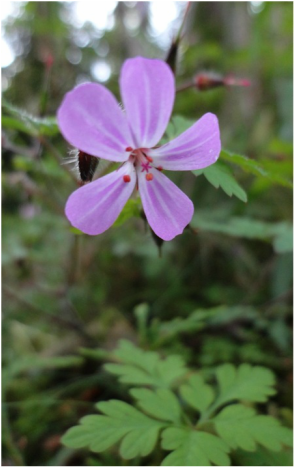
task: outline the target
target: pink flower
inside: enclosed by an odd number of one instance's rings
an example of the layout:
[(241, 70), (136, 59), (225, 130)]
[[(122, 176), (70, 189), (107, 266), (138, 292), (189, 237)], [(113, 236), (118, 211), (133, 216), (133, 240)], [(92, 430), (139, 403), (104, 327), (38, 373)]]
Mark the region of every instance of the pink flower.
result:
[(146, 217), (151, 227), (157, 236), (167, 241), (182, 233), (192, 219), (194, 208), (190, 199), (168, 178), (162, 173), (162, 169), (182, 171), (201, 169), (213, 164), (217, 160), (221, 148), (217, 116), (207, 113), (191, 127), (173, 140), (159, 147), (154, 146), (161, 140), (170, 118), (175, 96), (174, 76), (166, 63), (160, 60), (137, 57), (126, 61), (123, 66), (120, 77), (120, 89), (125, 112), (120, 107), (111, 92), (100, 84), (86, 83), (76, 87), (66, 95), (58, 111), (58, 121), (61, 132), (69, 143), (86, 153), (108, 160), (122, 163), (119, 169), (90, 183), (79, 188), (70, 195), (65, 208), (66, 215), (73, 226), (90, 235), (97, 235), (108, 229), (115, 221), (135, 188), (138, 187)]

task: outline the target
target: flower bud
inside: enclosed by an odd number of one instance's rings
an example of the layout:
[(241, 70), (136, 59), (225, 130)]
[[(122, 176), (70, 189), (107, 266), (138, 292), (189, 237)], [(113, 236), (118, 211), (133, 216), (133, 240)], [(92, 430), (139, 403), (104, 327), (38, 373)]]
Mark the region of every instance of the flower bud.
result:
[(97, 157), (92, 156), (80, 150), (79, 149), (78, 156), (78, 166), (80, 177), (83, 182), (91, 182), (93, 178), (96, 169), (99, 162), (99, 158)]
[(250, 86), (250, 81), (246, 79), (242, 79), (236, 78), (232, 76), (223, 77), (219, 75), (212, 73), (208, 73), (204, 72), (199, 74), (195, 76), (194, 81), (195, 86), (201, 91), (205, 91), (211, 89), (222, 86)]

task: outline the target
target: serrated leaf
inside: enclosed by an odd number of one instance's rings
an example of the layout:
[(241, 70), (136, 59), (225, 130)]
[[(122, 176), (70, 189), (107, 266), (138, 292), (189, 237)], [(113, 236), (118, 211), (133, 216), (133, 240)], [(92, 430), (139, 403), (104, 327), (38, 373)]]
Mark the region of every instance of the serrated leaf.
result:
[(172, 422), (179, 423), (181, 414), (181, 408), (177, 398), (170, 390), (166, 389), (158, 389), (154, 391), (147, 389), (132, 389), (130, 392), (132, 396), (136, 399), (138, 404), (141, 409), (150, 415), (158, 419)]
[(208, 408), (214, 399), (214, 392), (211, 386), (205, 383), (203, 379), (200, 375), (194, 375), (189, 378), (188, 383), (180, 387), (180, 393), (182, 397), (188, 404), (202, 413), (204, 411)]
[(129, 218), (134, 217), (139, 218), (140, 216), (142, 207), (141, 202), (139, 198), (135, 198), (137, 199), (129, 199), (125, 205), (119, 216), (113, 225), (113, 226), (117, 227), (120, 226), (126, 222)]
[(229, 451), (229, 447), (220, 439), (214, 435), (203, 432), (188, 429), (176, 428), (166, 428), (162, 434), (162, 448), (165, 450), (174, 450), (161, 463), (162, 466), (210, 466), (213, 464), (220, 466), (230, 466), (230, 460), (227, 454)]
[(279, 421), (270, 416), (257, 415), (253, 409), (237, 404), (224, 408), (213, 420), (217, 433), (231, 448), (236, 449), (238, 447), (248, 451), (254, 451), (258, 442), (266, 448), (274, 451), (278, 451), (282, 449), (282, 444), (288, 445), (292, 445), (292, 431), (280, 425)]
[[(280, 173), (280, 169), (282, 165), (281, 161), (258, 160), (260, 162), (242, 155), (233, 153), (223, 149), (220, 154), (219, 161), (224, 161), (233, 164), (246, 172), (262, 178), (266, 179), (275, 184), (290, 188), (293, 188), (292, 180), (289, 180), (285, 175)], [(165, 142), (174, 138), (181, 134), (195, 123), (195, 120), (185, 118), (185, 117), (175, 115), (169, 123), (166, 132), (166, 137)]]
[(247, 194), (238, 183), (233, 176), (231, 170), (221, 162), (217, 162), (204, 169), (192, 171), (195, 175), (199, 175), (203, 174), (210, 183), (216, 188), (221, 188), (230, 198), (233, 194), (242, 201), (247, 203)]
[(187, 370), (184, 365), (184, 362), (180, 356), (170, 356), (165, 359), (161, 359), (157, 353), (144, 351), (125, 340), (122, 340), (118, 349), (114, 352), (114, 356), (122, 362), (122, 364), (109, 364), (105, 365), (105, 369), (109, 372), (119, 376), (119, 380), (123, 383), (135, 385), (151, 385), (157, 387), (169, 388), (180, 378), (186, 374)]
[(237, 368), (230, 364), (225, 364), (218, 367), (216, 373), (220, 394), (218, 398), (218, 404), (220, 405), (237, 399), (255, 402), (263, 402), (267, 401), (268, 397), (276, 393), (274, 388), (275, 380), (273, 373), (269, 369), (258, 366), (252, 366), (248, 364), (242, 364)]
[(69, 429), (62, 439), (62, 443), (68, 447), (75, 448), (89, 447), (92, 452), (102, 452), (118, 442), (122, 439), (120, 447), (120, 455), (125, 459), (131, 459), (138, 456), (146, 456), (152, 451), (156, 443), (160, 429), (165, 426), (165, 424), (150, 418), (139, 411), (130, 405), (124, 402), (116, 400), (109, 400), (111, 401), (98, 403), (96, 406), (104, 415), (92, 415), (82, 418), (80, 425)]
[(242, 155), (238, 154), (234, 154), (226, 150), (222, 150), (220, 154), (220, 158), (225, 161), (232, 163), (238, 166), (245, 171), (254, 175), (266, 178), (272, 182), (289, 188), (293, 188), (292, 182), (286, 178), (281, 176), (278, 171), (280, 164), (278, 161), (276, 168), (274, 165), (271, 171), (267, 166), (267, 162), (264, 167), (263, 162), (254, 160)]

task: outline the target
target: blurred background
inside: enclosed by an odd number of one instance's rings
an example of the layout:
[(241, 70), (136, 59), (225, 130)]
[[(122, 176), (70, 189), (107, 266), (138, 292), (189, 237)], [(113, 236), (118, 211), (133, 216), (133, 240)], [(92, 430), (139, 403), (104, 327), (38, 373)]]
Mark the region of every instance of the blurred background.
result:
[(125, 397), (116, 379), (105, 373), (102, 364), (81, 352), (81, 348), (112, 350), (121, 338), (128, 339), (147, 349), (158, 350), (162, 355), (181, 354), (192, 368), (209, 369), (223, 362), (247, 362), (270, 367), (278, 376), (278, 393), (263, 411), (281, 418), (285, 425), (291, 425), (292, 329), (292, 241), (291, 234), (292, 208), (292, 58), (293, 2), (192, 2), (178, 53), (176, 83), (180, 89), (199, 73), (249, 79), (251, 86), (221, 86), (205, 91), (195, 86), (177, 93), (173, 115), (196, 120), (206, 112), (214, 112), (219, 118), (223, 149), (247, 156), (262, 166), (264, 171), (245, 172), (239, 165), (231, 166), (235, 176), (248, 195), (247, 204), (214, 188), (202, 175), (198, 177), (190, 173), (168, 173), (195, 203), (195, 214), (191, 229), (163, 245), (161, 258), (155, 240), (141, 219), (132, 217), (99, 236), (91, 238), (73, 231), (63, 213), (66, 198), (77, 186), (76, 175), (65, 162), (70, 149), (59, 133), (55, 119), (56, 111), (65, 93), (78, 83), (95, 80), (108, 87), (119, 98), (118, 76), (124, 59), (138, 55), (165, 59), (182, 21), (187, 2), (143, 2), (90, 1), (62, 2), (2, 2), (1, 64), (2, 68), (2, 202), (3, 224), (2, 249), (3, 271), (3, 415), (4, 465), (70, 465), (119, 465), (117, 454), (76, 453), (59, 445), (60, 436), (82, 416), (92, 412), (94, 401)]

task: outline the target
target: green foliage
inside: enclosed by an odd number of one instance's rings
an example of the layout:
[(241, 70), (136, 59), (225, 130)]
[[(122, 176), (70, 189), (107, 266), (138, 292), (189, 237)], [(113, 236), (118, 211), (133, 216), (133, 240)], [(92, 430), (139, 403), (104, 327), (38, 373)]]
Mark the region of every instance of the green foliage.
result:
[(180, 387), (180, 394), (183, 399), (187, 403), (192, 407), (202, 413), (208, 408), (214, 399), (214, 392), (211, 386), (206, 384), (203, 379), (201, 375), (192, 375), (189, 379), (187, 384)]
[(269, 161), (262, 161), (264, 162), (254, 160), (242, 155), (238, 154), (234, 154), (226, 150), (222, 150), (220, 156), (222, 160), (229, 162), (239, 167), (244, 171), (259, 177), (267, 178), (272, 183), (281, 185), (288, 188), (292, 189), (293, 185), (292, 182), (282, 175), (281, 176), (282, 168), (283, 164), (279, 161), (273, 162), (271, 166), (269, 165)]
[(250, 320), (254, 322), (259, 318), (259, 313), (255, 308), (247, 306), (236, 306), (232, 307), (226, 306), (220, 306), (216, 307), (203, 309), (197, 309), (190, 313), (188, 317), (184, 318), (178, 318), (165, 322), (159, 323), (157, 327), (159, 332), (163, 338), (170, 339), (175, 335), (182, 333), (194, 333), (207, 327), (212, 327), (229, 323), (235, 320), (244, 319)]
[(129, 199), (114, 224), (114, 227), (119, 227), (132, 217), (140, 218), (140, 215), (142, 207), (141, 206), (141, 202), (140, 198), (135, 198), (137, 199)]
[(7, 386), (11, 382), (12, 378), (21, 373), (27, 372), (33, 369), (35, 371), (40, 370), (44, 371), (50, 369), (63, 369), (63, 368), (80, 366), (83, 362), (83, 358), (76, 356), (65, 356), (43, 357), (37, 355), (33, 355), (28, 357), (24, 357), (17, 360), (7, 369), (3, 373), (3, 385)]
[(292, 446), (292, 432), (289, 428), (282, 427), (276, 419), (270, 416), (256, 415), (254, 409), (237, 404), (229, 406), (222, 410), (213, 420), (218, 434), (231, 448), (236, 449), (238, 447), (247, 451), (254, 451), (256, 447), (257, 442), (269, 450), (278, 451), (282, 450), (282, 444)]
[(55, 116), (39, 118), (30, 114), (26, 111), (15, 106), (11, 104), (6, 101), (2, 102), (2, 104), (4, 113), (9, 115), (3, 115), (2, 120), (2, 124), (4, 128), (8, 128), (20, 131), (28, 134), (34, 136), (42, 135), (47, 136), (53, 136), (59, 134), (59, 130)]
[[(243, 188), (238, 183), (235, 179), (229, 166), (226, 166), (222, 161), (228, 162), (232, 164), (245, 172), (256, 176), (260, 178), (265, 178), (271, 183), (280, 185), (292, 189), (293, 185), (290, 179), (287, 178), (284, 173), (284, 164), (279, 161), (274, 161), (270, 164), (268, 160), (263, 161), (259, 160), (259, 162), (242, 155), (233, 153), (223, 149), (220, 154), (220, 160), (207, 168), (201, 170), (191, 171), (197, 176), (203, 174), (210, 183), (216, 188), (222, 188), (226, 194), (230, 196), (234, 195), (241, 200), (247, 202), (247, 195)], [(174, 116), (167, 128), (166, 135), (169, 140), (174, 138), (189, 128), (194, 124), (193, 120), (185, 118), (181, 116)], [(290, 173), (290, 178), (292, 177), (292, 173)]]
[(176, 423), (180, 423), (181, 409), (179, 402), (174, 393), (167, 389), (160, 388), (154, 391), (147, 389), (132, 389), (130, 392), (131, 394), (137, 401), (138, 406), (145, 412), (157, 419)]
[(217, 369), (216, 374), (219, 387), (218, 405), (222, 405), (237, 399), (253, 402), (263, 402), (267, 401), (268, 397), (275, 394), (276, 392), (273, 387), (275, 383), (274, 374), (269, 370), (260, 366), (253, 367), (248, 364), (243, 364), (237, 368), (230, 364), (225, 364)]
[(247, 203), (247, 194), (238, 183), (233, 176), (230, 168), (225, 166), (222, 162), (216, 162), (216, 163), (204, 169), (192, 171), (196, 176), (203, 174), (210, 183), (216, 188), (222, 188), (225, 193), (230, 197), (234, 195), (242, 201)]
[(230, 449), (224, 442), (217, 437), (209, 433), (177, 428), (168, 428), (163, 433), (162, 447), (166, 450), (173, 450), (163, 461), (160, 465), (167, 466), (210, 466), (213, 464), (219, 466), (230, 466), (230, 460), (227, 454)]
[(163, 423), (154, 420), (146, 416), (127, 403), (113, 400), (113, 401), (98, 403), (97, 408), (106, 416), (86, 416), (81, 421), (81, 425), (70, 429), (63, 438), (63, 443), (67, 446), (73, 448), (89, 447), (92, 452), (100, 452), (106, 450), (123, 438), (120, 448), (120, 455), (125, 459), (131, 459), (138, 456), (146, 456), (152, 451), (157, 441), (159, 430), (163, 427)]
[(120, 376), (119, 380), (123, 383), (135, 385), (155, 385), (153, 386), (168, 388), (174, 385), (177, 380), (181, 378), (186, 374), (187, 370), (181, 357), (171, 355), (165, 359), (161, 359), (159, 355), (155, 352), (145, 352), (138, 348), (126, 340), (122, 340), (119, 347), (114, 353), (114, 357), (123, 363), (121, 364), (109, 364), (105, 365), (106, 370), (111, 373)]
[[(260, 415), (252, 408), (246, 406), (241, 402), (264, 402), (275, 393), (275, 381), (272, 372), (266, 368), (244, 364), (236, 368), (231, 364), (220, 365), (214, 373), (218, 384), (217, 392), (211, 385), (207, 384), (201, 374), (194, 373), (183, 376), (186, 382), (177, 386), (173, 391), (163, 387), (163, 375), (152, 371), (159, 370), (159, 365), (165, 363), (156, 352), (145, 352), (124, 340), (112, 357), (120, 357), (126, 363), (125, 371), (116, 369), (110, 364), (106, 366), (108, 370), (121, 376), (121, 381), (131, 384), (147, 385), (151, 388), (130, 389), (129, 393), (135, 400), (135, 406), (116, 400), (97, 403), (96, 407), (104, 415), (90, 415), (82, 418), (81, 424), (72, 428), (63, 436), (62, 441), (67, 447), (74, 448), (88, 447), (92, 452), (100, 452), (108, 449), (120, 441), (120, 454), (123, 459), (129, 459), (150, 454), (155, 447), (161, 431), (161, 449), (171, 452), (160, 463), (164, 466), (230, 466), (229, 454), (233, 449), (240, 448), (247, 451), (254, 451), (259, 444), (269, 450), (280, 451), (284, 445), (288, 446), (292, 444), (291, 430), (281, 426), (279, 421), (270, 416)], [(134, 370), (146, 366), (153, 378), (142, 378), (142, 374), (137, 374)], [(200, 416), (195, 420), (195, 410)], [(233, 403), (240, 400), (239, 404)]]
[[(183, 30), (175, 76), (177, 89), (172, 118), (162, 142), (168, 141), (184, 131), (206, 112), (214, 112), (219, 120), (223, 147), (218, 162), (197, 178), (192, 174), (170, 171), (166, 174), (192, 199), (197, 212), (190, 228), (172, 241), (163, 243), (161, 259), (141, 213), (139, 197), (127, 203), (114, 228), (99, 236), (88, 236), (70, 226), (63, 212), (67, 197), (78, 186), (70, 166), (59, 164), (66, 156), (68, 146), (57, 128), (55, 114), (67, 91), (85, 80), (97, 81), (97, 70), (110, 68), (111, 75), (104, 84), (120, 101), (119, 74), (124, 60), (135, 55), (163, 58), (169, 51), (152, 31), (151, 17), (155, 13), (148, 2), (111, 2), (108, 27), (98, 26), (104, 15), (93, 15), (95, 22), (84, 20), (91, 5), (80, 16), (77, 2), (7, 2), (14, 11), (3, 23), (3, 34), (14, 55), (13, 64), (2, 68), (3, 97), (2, 102), (3, 256), (3, 465), (8, 466), (126, 466), (117, 448), (132, 430), (103, 452), (71, 449), (60, 445), (60, 437), (82, 417), (91, 413), (95, 402), (122, 401), (137, 411), (146, 427), (160, 425), (155, 446), (146, 459), (135, 458), (129, 464), (157, 466), (176, 454), (181, 464), (187, 464), (186, 454), (196, 463), (215, 463), (209, 456), (223, 444), (233, 466), (293, 466), (292, 453), (286, 447), (278, 452), (265, 448), (247, 421), (259, 426), (259, 418), (276, 416), (284, 426), (292, 426), (292, 326), (292, 196), (292, 66), (293, 4), (289, 2), (191, 2), (188, 22)], [(235, 381), (242, 363), (268, 367), (278, 374), (278, 392), (268, 403), (234, 399), (220, 407), (218, 402), (221, 395), (216, 366), (234, 362)], [(256, 412), (252, 417), (238, 419), (246, 441), (252, 440), (255, 451), (231, 448), (224, 439), (230, 426), (221, 417), (237, 405)], [(209, 70), (225, 78), (229, 74), (252, 81), (249, 87), (220, 87), (203, 92), (195, 88), (183, 89), (198, 74)], [(126, 418), (108, 416), (103, 410), (95, 416), (108, 419), (110, 427), (125, 430)], [(145, 352), (130, 344), (128, 352), (112, 352), (122, 337), (140, 345)], [(271, 434), (262, 428), (268, 439), (280, 444), (286, 435), (271, 423)], [(118, 164), (101, 160), (96, 175), (109, 174)], [(167, 450), (160, 436), (171, 437), (176, 429), (181, 439)], [(203, 444), (192, 445), (196, 437), (206, 439), (211, 434), (210, 447), (200, 454)], [(104, 362), (114, 365), (114, 373), (105, 371)], [(236, 424), (233, 440), (240, 443), (239, 429)], [(103, 440), (104, 428), (91, 432), (100, 433), (95, 442)], [(236, 195), (244, 196), (243, 190), (247, 192), (248, 202), (244, 204)], [(194, 43), (190, 30), (198, 32), (198, 43)], [(173, 22), (163, 36), (172, 37)], [(222, 434), (217, 431), (217, 420), (224, 425)], [(185, 8), (185, 3), (175, 2), (177, 10)], [(238, 26), (244, 24), (242, 44)], [(274, 386), (262, 384), (265, 390)], [(220, 452), (216, 461), (223, 461)], [(211, 183), (221, 186), (217, 191)]]
[(266, 449), (261, 446), (254, 452), (245, 451), (240, 449), (235, 452), (234, 458), (238, 465), (239, 466), (293, 466), (293, 455), (292, 451), (285, 451), (277, 452), (271, 451)]
[(210, 215), (196, 212), (193, 219), (194, 226), (202, 230), (224, 234), (235, 237), (242, 237), (250, 239), (257, 239), (267, 241), (272, 240), (274, 248), (278, 253), (292, 251), (293, 246), (291, 240), (293, 230), (291, 224), (287, 222), (270, 223), (246, 217), (231, 217), (225, 220), (220, 218), (218, 214), (214, 220), (214, 213)]

